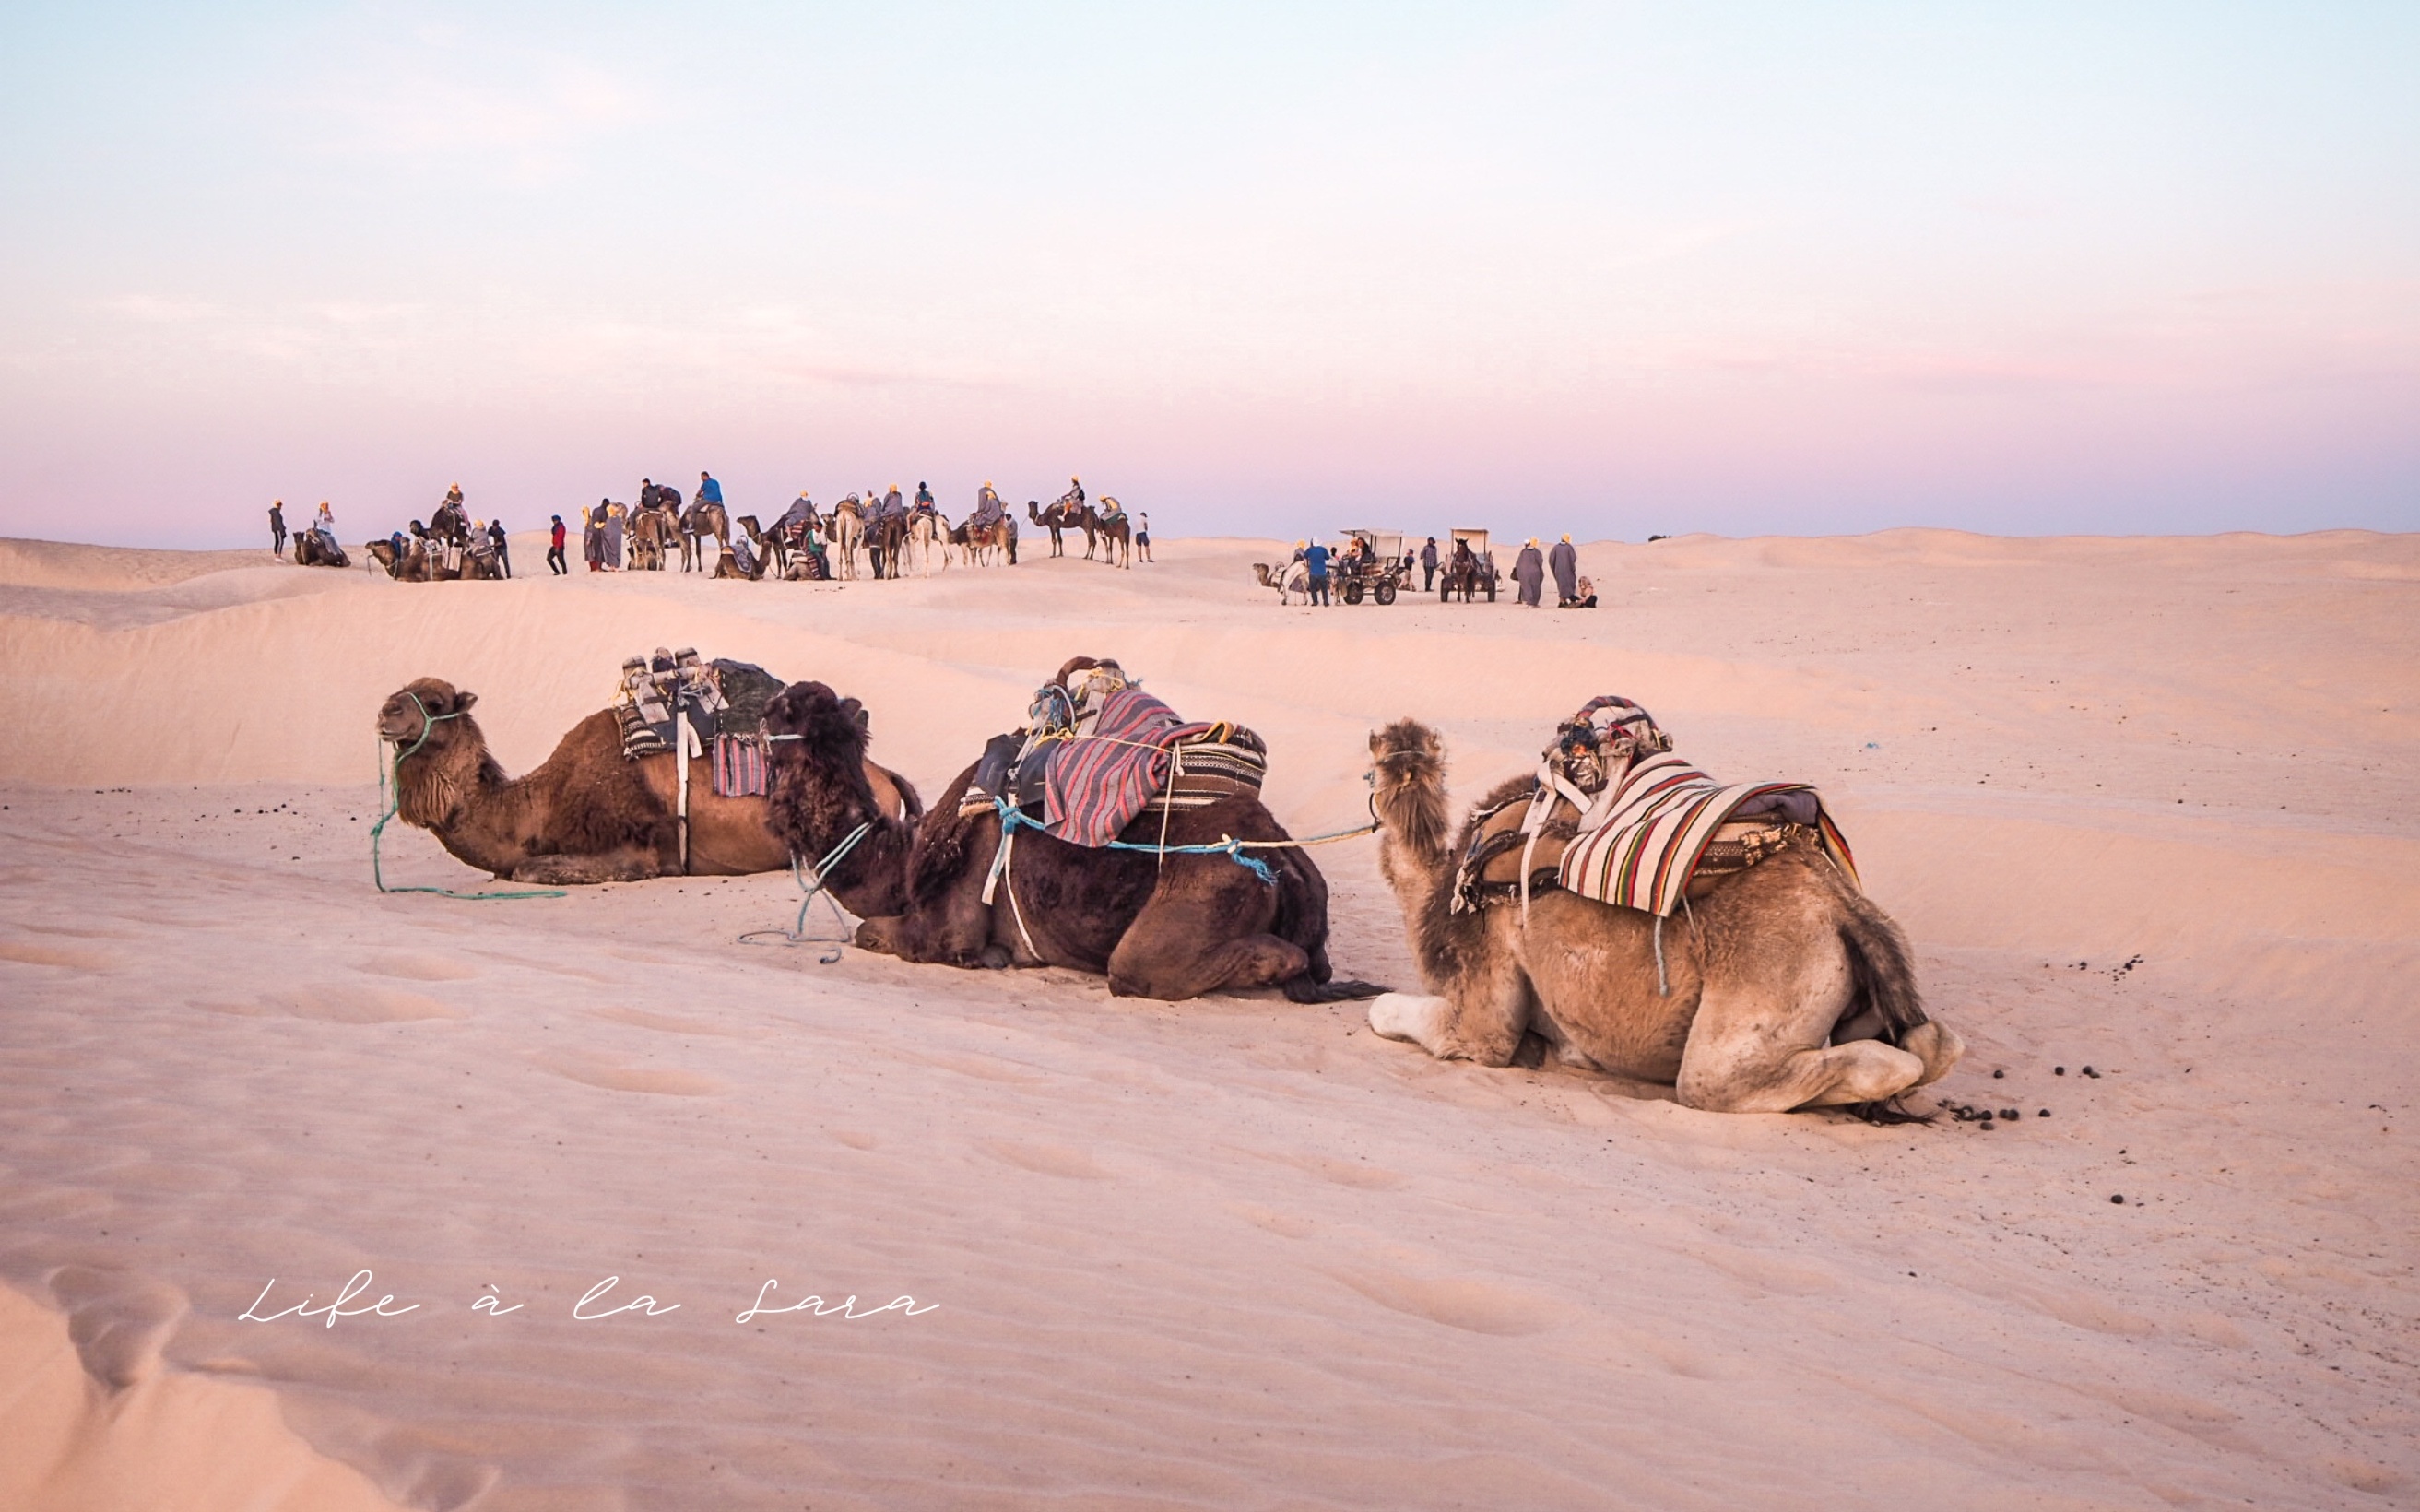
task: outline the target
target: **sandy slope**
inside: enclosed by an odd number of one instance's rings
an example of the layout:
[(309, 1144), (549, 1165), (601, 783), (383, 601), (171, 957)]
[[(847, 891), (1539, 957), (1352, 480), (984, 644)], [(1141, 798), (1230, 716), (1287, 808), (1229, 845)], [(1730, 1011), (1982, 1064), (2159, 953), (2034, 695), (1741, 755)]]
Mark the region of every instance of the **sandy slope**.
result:
[[(284, 1465), (259, 1383), (301, 1435), (406, 1504), (433, 1506), (1772, 1506), (1952, 1497), (1960, 1506), (2388, 1506), (2420, 1494), (2411, 1262), (2420, 831), (2409, 804), (2420, 742), (2420, 540), (2369, 535), (2028, 542), (1903, 531), (1874, 538), (1590, 547), (1609, 607), (1592, 616), (1435, 604), (1283, 611), (1248, 584), (1251, 542), (1174, 542), (1131, 577), (1076, 561), (845, 588), (631, 577), (429, 585), (210, 558), (0, 542), (0, 647), (23, 694), (0, 727), (2, 1277), (70, 1316), (89, 1374), (158, 1352), (175, 1368), (118, 1391), (61, 1378), (55, 1318), (8, 1302), (0, 1442), (83, 1432), (114, 1473), (198, 1485), (177, 1447), (91, 1427), (162, 1383), (225, 1393), (149, 1419), (234, 1424), (209, 1436), (243, 1464)], [(621, 656), (663, 642), (830, 680), (874, 709), (877, 755), (931, 787), (1018, 717), (1038, 677), (1077, 650), (1117, 655), (1184, 711), (1248, 722), (1272, 740), (1271, 804), (1301, 832), (1355, 820), (1369, 727), (1414, 712), (1449, 732), (1464, 795), (1530, 763), (1553, 721), (1599, 691), (1638, 696), (1711, 771), (1820, 781), (1846, 820), (1871, 890), (1916, 935), (1932, 1004), (1975, 1047), (1945, 1094), (2027, 1113), (2014, 1127), (1876, 1130), (1826, 1117), (1720, 1118), (1593, 1078), (1444, 1065), (1359, 1029), (1357, 1013), (1258, 998), (1138, 1006), (1063, 973), (978, 974), (732, 943), (790, 913), (786, 879), (613, 886), (559, 901), (468, 904), (367, 889), (372, 709), (412, 675), (465, 683), (505, 765), (524, 769), (606, 694)], [(1400, 928), (1366, 842), (1326, 850), (1342, 970), (1408, 983)], [(271, 1313), (366, 1268), (406, 1316), (238, 1322), (271, 1275)], [(939, 1303), (922, 1317), (733, 1318), (769, 1277), (781, 1291)], [(572, 1302), (608, 1274), (679, 1311), (575, 1321)], [(408, 881), (475, 881), (413, 834), (391, 853)], [(79, 1505), (44, 1452), (0, 1469)]]

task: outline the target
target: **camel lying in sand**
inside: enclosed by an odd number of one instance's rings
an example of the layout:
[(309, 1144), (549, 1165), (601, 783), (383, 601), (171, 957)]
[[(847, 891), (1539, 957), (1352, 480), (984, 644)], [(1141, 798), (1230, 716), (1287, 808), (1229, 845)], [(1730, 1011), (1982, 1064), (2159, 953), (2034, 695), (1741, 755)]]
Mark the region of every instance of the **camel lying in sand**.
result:
[[(1107, 974), (1111, 993), (1176, 1001), (1217, 990), (1279, 986), (1295, 1002), (1333, 1001), (1379, 991), (1366, 984), (1330, 982), (1325, 880), (1300, 849), (1257, 850), (1279, 879), (1274, 887), (1223, 854), (1153, 854), (1078, 847), (1035, 829), (1020, 829), (994, 905), (982, 897), (1000, 843), (1001, 822), (994, 811), (961, 817), (958, 803), (977, 769), (962, 771), (921, 824), (892, 818), (864, 780), (867, 740), (861, 708), (817, 682), (793, 684), (768, 706), (767, 729), (800, 738), (773, 745), (771, 824), (810, 864), (830, 853), (861, 823), (868, 831), (826, 877), (839, 901), (864, 921), (855, 936), (860, 947), (909, 960), (973, 967), (1055, 965)], [(1170, 845), (1286, 837), (1258, 799), (1239, 799), (1169, 816)], [(1148, 815), (1127, 827), (1126, 840), (1157, 841), (1160, 820)]]
[[(450, 855), (504, 880), (554, 885), (632, 881), (680, 873), (676, 771), (670, 753), (631, 760), (623, 756), (618, 721), (609, 709), (575, 725), (546, 761), (518, 780), (504, 774), (469, 711), (477, 695), (439, 679), (422, 678), (388, 698), (377, 716), (380, 736), (406, 754), (396, 769), (397, 813), (407, 822), (432, 832)], [(785, 869), (790, 848), (768, 827), (768, 801), (762, 797), (720, 797), (713, 790), (710, 756), (691, 759), (689, 798), (689, 874), (733, 875)], [(905, 822), (923, 812), (914, 787), (895, 772), (869, 765), (860, 776), (874, 804)]]
[[(1373, 736), (1374, 808), (1382, 826), (1381, 868), (1404, 910), (1410, 944), (1432, 996), (1390, 993), (1371, 1004), (1369, 1024), (1379, 1035), (1418, 1044), (1435, 1055), (1502, 1068), (1533, 1032), (1566, 1064), (1675, 1085), (1682, 1104), (1709, 1111), (1764, 1112), (1883, 1102), (1944, 1076), (1963, 1050), (1959, 1036), (1924, 1015), (1905, 942), (1897, 926), (1817, 851), (1794, 847), (1723, 880), (1682, 919), (1666, 919), (1660, 940), (1668, 995), (1659, 994), (1653, 916), (1553, 890), (1538, 894), (1524, 912), (1511, 905), (1453, 912), (1454, 873), (1474, 829), (1466, 818), (1450, 850), (1441, 741), (1430, 728), (1405, 719)], [(1481, 809), (1524, 796), (1535, 784), (1528, 776), (1500, 785)]]

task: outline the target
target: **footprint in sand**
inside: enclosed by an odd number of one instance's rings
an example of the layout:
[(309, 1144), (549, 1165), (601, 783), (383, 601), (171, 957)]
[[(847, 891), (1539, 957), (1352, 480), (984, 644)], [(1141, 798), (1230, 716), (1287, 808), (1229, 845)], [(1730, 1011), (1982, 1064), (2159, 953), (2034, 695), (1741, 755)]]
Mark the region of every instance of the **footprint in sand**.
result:
[[(331, 983), (309, 985), (270, 992), (259, 999), (263, 1010), (299, 1018), (359, 1024), (467, 1018), (466, 1011), (427, 996), (404, 990), (354, 984)], [(223, 1005), (214, 1005), (218, 1011), (231, 1011)]]
[(707, 1096), (722, 1091), (725, 1083), (716, 1078), (693, 1072), (664, 1068), (654, 1069), (629, 1066), (602, 1056), (572, 1053), (559, 1053), (533, 1059), (537, 1068), (575, 1082), (606, 1090), (688, 1097)]
[(434, 982), (471, 980), (481, 974), (477, 968), (462, 964), (436, 954), (411, 954), (391, 953), (370, 957), (354, 964), (354, 969), (366, 974), (398, 979)]
[(101, 972), (108, 970), (114, 965), (113, 958), (99, 952), (57, 948), (13, 942), (0, 942), (0, 960), (85, 972)]
[(1002, 1140), (977, 1141), (977, 1147), (999, 1161), (1023, 1169), (1073, 1179), (1108, 1179), (1109, 1175), (1081, 1150), (1063, 1146)]
[(1496, 1282), (1461, 1278), (1422, 1278), (1385, 1271), (1331, 1271), (1333, 1277), (1368, 1299), (1390, 1309), (1465, 1331), (1512, 1337), (1541, 1333), (1567, 1320), (1570, 1309), (1552, 1299)]
[(158, 1372), (163, 1346), (190, 1308), (185, 1293), (169, 1285), (129, 1272), (71, 1265), (54, 1273), (49, 1283), (53, 1294), (69, 1315), (70, 1334), (87, 1375), (112, 1391), (130, 1387)]
[(592, 1017), (627, 1025), (663, 1033), (753, 1038), (765, 1037), (767, 1032), (760, 1029), (723, 1026), (694, 1019), (624, 1006), (609, 1006), (587, 1010)]
[(1254, 1150), (1249, 1152), (1261, 1158), (1294, 1166), (1335, 1184), (1363, 1190), (1389, 1190), (1404, 1185), (1408, 1178), (1398, 1172), (1362, 1161), (1347, 1161), (1319, 1156)]

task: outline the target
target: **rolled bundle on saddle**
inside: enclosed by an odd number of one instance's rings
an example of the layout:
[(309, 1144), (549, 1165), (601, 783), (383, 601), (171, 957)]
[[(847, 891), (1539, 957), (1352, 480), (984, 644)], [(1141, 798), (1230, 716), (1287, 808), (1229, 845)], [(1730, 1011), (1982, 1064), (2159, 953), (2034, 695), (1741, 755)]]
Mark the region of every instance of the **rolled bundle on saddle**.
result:
[(1793, 847), (1811, 848), (1827, 857), (1855, 885), (1858, 880), (1847, 843), (1811, 786), (1793, 783), (1723, 785), (1671, 753), (1672, 741), (1645, 710), (1623, 697), (1597, 697), (1563, 725), (1542, 760), (1535, 787), (1479, 815), (1457, 876), (1452, 908), (1461, 912), (1556, 889), (1663, 917), (1709, 894), (1724, 881)]
[(724, 659), (704, 663), (693, 647), (675, 653), (660, 647), (650, 656), (628, 659), (613, 706), (626, 759), (669, 754), (674, 748), (675, 706), (686, 719), (690, 733), (689, 756), (704, 755), (706, 738), (713, 738), (714, 789), (719, 796), (760, 796), (768, 790), (768, 765), (762, 726), (765, 709), (784, 685), (779, 678), (752, 664)]
[(1161, 701), (1143, 692), (1111, 662), (1086, 671), (1072, 690), (1053, 682), (1039, 689), (1023, 732), (994, 738), (959, 802), (961, 814), (989, 812), (999, 801), (1036, 817), (1047, 834), (1089, 849), (1106, 846), (1140, 816), (1192, 810), (1239, 797), (1258, 797), (1266, 772), (1266, 745), (1256, 734), (1233, 723), (1187, 723)]

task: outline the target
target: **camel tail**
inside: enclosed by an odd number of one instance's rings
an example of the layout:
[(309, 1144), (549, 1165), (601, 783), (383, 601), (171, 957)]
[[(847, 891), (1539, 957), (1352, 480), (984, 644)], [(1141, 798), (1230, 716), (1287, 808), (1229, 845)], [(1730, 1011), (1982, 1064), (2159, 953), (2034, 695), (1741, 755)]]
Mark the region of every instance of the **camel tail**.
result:
[(1845, 886), (1839, 889), (1848, 916), (1838, 929), (1853, 974), (1853, 1001), (1841, 1022), (1873, 1026), (1870, 1036), (1897, 1047), (1908, 1031), (1927, 1021), (1907, 941), (1900, 927), (1860, 893)]

